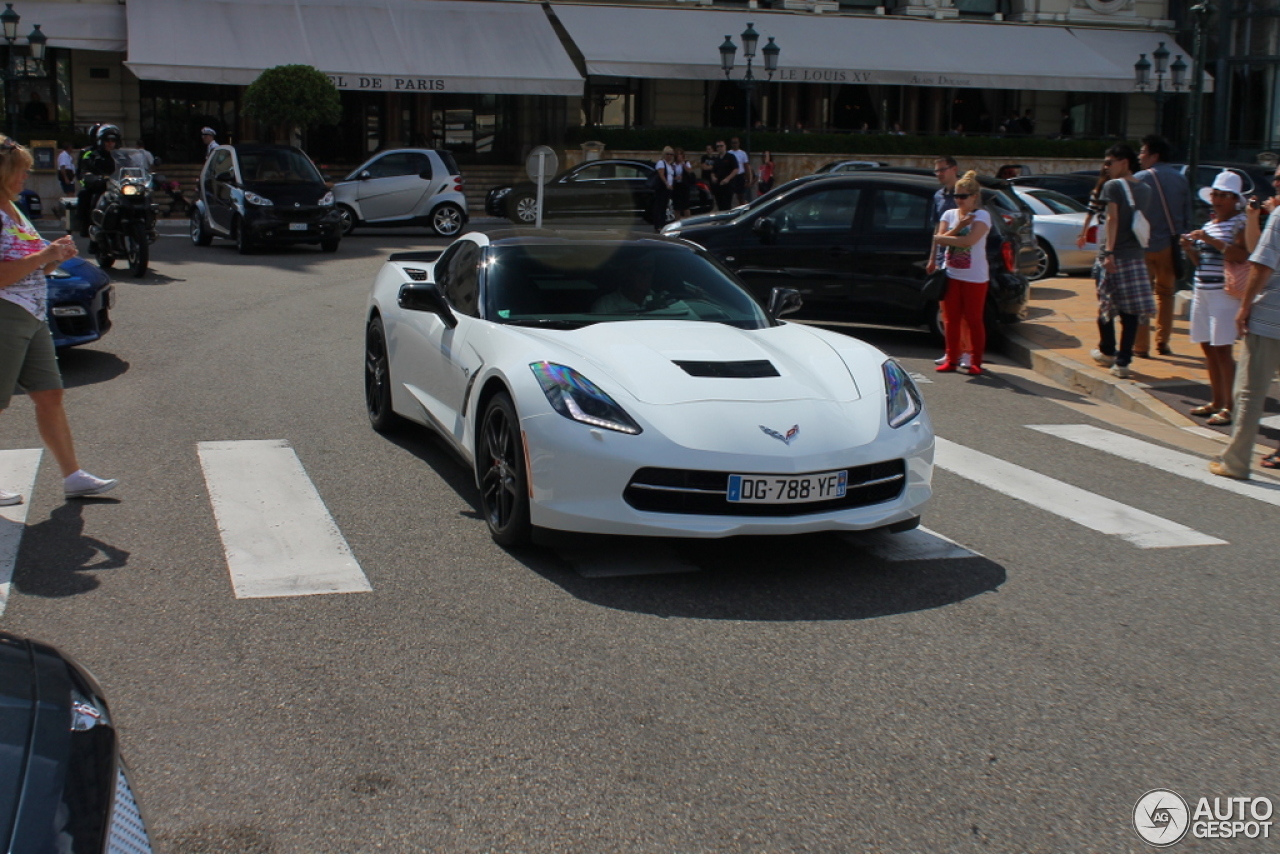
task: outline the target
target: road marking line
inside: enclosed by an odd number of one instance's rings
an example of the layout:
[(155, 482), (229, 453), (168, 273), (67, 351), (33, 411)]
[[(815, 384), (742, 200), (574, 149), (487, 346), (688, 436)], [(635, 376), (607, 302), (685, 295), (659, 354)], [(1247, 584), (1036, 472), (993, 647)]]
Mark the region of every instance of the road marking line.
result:
[(1117, 536), (1140, 548), (1158, 548), (1226, 544), (1224, 540), (1209, 536), (1182, 525), (1073, 486), (1006, 461), (962, 446), (936, 436), (935, 466), (1104, 534)]
[(1260, 480), (1240, 481), (1211, 474), (1207, 468), (1207, 462), (1201, 457), (1166, 448), (1122, 434), (1085, 424), (1067, 425), (1028, 425), (1031, 429), (1129, 460), (1147, 465), (1230, 492), (1280, 506), (1280, 484)]
[(21, 540), (24, 532), (32, 495), (42, 453), (42, 449), (0, 450), (0, 482), (7, 490), (21, 492), (26, 497), (22, 504), (0, 507), (0, 616), (4, 613), (10, 593), (12, 579)]
[(283, 440), (199, 442), (198, 452), (237, 598), (262, 598), (371, 591), (371, 586), (292, 448)]
[(980, 553), (969, 549), (930, 529), (921, 527), (909, 531), (893, 534), (882, 531), (847, 533), (840, 535), (849, 543), (863, 549), (885, 562), (927, 561), (981, 557)]

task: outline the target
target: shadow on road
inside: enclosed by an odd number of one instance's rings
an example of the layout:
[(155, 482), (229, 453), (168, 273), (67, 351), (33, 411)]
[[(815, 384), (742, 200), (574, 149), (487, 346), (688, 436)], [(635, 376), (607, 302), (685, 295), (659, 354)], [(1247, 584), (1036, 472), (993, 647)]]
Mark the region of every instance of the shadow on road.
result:
[[(15, 567), (13, 582), (16, 589), (28, 595), (52, 598), (72, 596), (91, 591), (99, 587), (99, 581), (90, 572), (123, 567), (128, 564), (129, 552), (84, 534), (83, 500), (71, 500), (52, 511), (49, 519), (26, 528), (18, 561)], [(97, 501), (115, 503), (110, 499), (93, 499)]]
[(65, 388), (73, 388), (107, 382), (123, 375), (130, 369), (130, 363), (121, 359), (113, 353), (90, 349), (72, 348), (58, 353), (59, 368)]

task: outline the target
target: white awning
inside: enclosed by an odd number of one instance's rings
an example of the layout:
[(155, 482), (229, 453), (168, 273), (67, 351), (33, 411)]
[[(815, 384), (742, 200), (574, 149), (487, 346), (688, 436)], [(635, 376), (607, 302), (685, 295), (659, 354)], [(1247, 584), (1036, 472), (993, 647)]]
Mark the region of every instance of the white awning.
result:
[(279, 0), (129, 0), (127, 7), (129, 49), (126, 65), (141, 79), (248, 85), (266, 68), (289, 64), (308, 64), (329, 75), (338, 88), (350, 90), (504, 94), (582, 95), (583, 82), (540, 5), (482, 0)]
[(46, 0), (14, 0), (20, 17), (17, 44), (20, 48), (26, 44), (26, 38), (36, 25), (40, 25), (41, 32), (48, 37), (47, 47), (122, 52), (126, 51), (126, 30), (125, 7), (117, 4), (107, 4), (68, 2), (50, 2)]
[[(782, 51), (775, 81), (876, 84), (1096, 92), (1132, 92), (1134, 83), (1133, 63), (1163, 40), (1177, 54), (1172, 37), (1149, 32), (1097, 31), (1040, 24), (991, 23), (798, 13), (553, 4), (552, 9), (584, 56), (589, 75), (644, 78), (723, 79), (718, 48), (727, 33), (739, 47), (735, 77), (742, 76), (741, 33), (750, 21), (761, 35), (758, 50), (773, 36)], [(763, 77), (762, 56), (756, 55), (756, 76)]]

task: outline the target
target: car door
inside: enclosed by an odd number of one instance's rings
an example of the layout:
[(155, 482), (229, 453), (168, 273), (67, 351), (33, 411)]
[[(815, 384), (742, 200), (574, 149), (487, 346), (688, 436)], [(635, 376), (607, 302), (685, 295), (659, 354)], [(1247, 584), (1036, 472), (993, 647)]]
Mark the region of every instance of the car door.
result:
[(232, 186), (236, 184), (235, 169), (231, 149), (219, 148), (212, 154), (203, 174), (204, 187), (203, 192), (208, 210), (210, 223), (214, 230), (229, 234), (235, 211), (232, 195)]
[(619, 170), (626, 165), (612, 162), (597, 162), (587, 164), (566, 174), (554, 186), (554, 198), (548, 196), (549, 210), (561, 215), (611, 215), (626, 214), (629, 209), (622, 204), (626, 196), (624, 187), (620, 187)]
[(403, 219), (417, 215), (425, 198), (431, 194), (435, 182), (431, 161), (425, 152), (409, 151), (391, 151), (368, 163), (357, 178), (357, 196), (363, 220), (367, 222)]
[(919, 321), (925, 309), (923, 292), (926, 276), (926, 268), (932, 249), (932, 226), (930, 220), (932, 194), (928, 188), (880, 183), (868, 189), (856, 228), (858, 257), (856, 291), (852, 304), (860, 319), (868, 322), (911, 323)]
[(451, 328), (436, 314), (424, 311), (405, 311), (400, 314), (405, 326), (389, 330), (396, 353), (393, 374), (419, 402), (438, 429), (461, 446), (463, 435), (463, 404), (470, 379), (482, 364), (478, 356), (465, 343), (479, 316), (479, 277), (483, 248), (471, 240), (460, 240), (451, 245), (436, 263), (436, 284), (454, 311), (457, 324)]
[(824, 181), (810, 186), (783, 199), (743, 225), (751, 232), (724, 258), (760, 300), (765, 302), (774, 286), (798, 289), (805, 302), (805, 314), (809, 316), (843, 311), (852, 294), (856, 261), (853, 225), (863, 191), (861, 184), (844, 182), (831, 187)]

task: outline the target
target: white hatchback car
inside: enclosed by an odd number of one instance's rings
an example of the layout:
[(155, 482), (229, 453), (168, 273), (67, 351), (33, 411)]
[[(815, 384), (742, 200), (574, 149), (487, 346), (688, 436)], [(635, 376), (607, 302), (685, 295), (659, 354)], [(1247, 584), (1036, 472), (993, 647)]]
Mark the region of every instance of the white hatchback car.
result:
[(442, 149), (389, 149), (376, 154), (333, 186), (335, 200), (342, 216), (343, 234), (348, 234), (358, 225), (385, 227), (427, 225), (438, 235), (452, 237), (457, 235), (468, 222), (468, 209), (463, 190), (463, 178), (451, 153)]
[(1089, 271), (1097, 258), (1099, 231), (1096, 221), (1091, 224), (1083, 247), (1079, 247), (1076, 242), (1088, 215), (1088, 209), (1075, 200), (1054, 190), (1014, 185), (1013, 190), (1031, 208), (1033, 215), (1033, 227), (1037, 244), (1037, 272), (1031, 279), (1036, 280), (1056, 277), (1059, 272), (1076, 273)]

